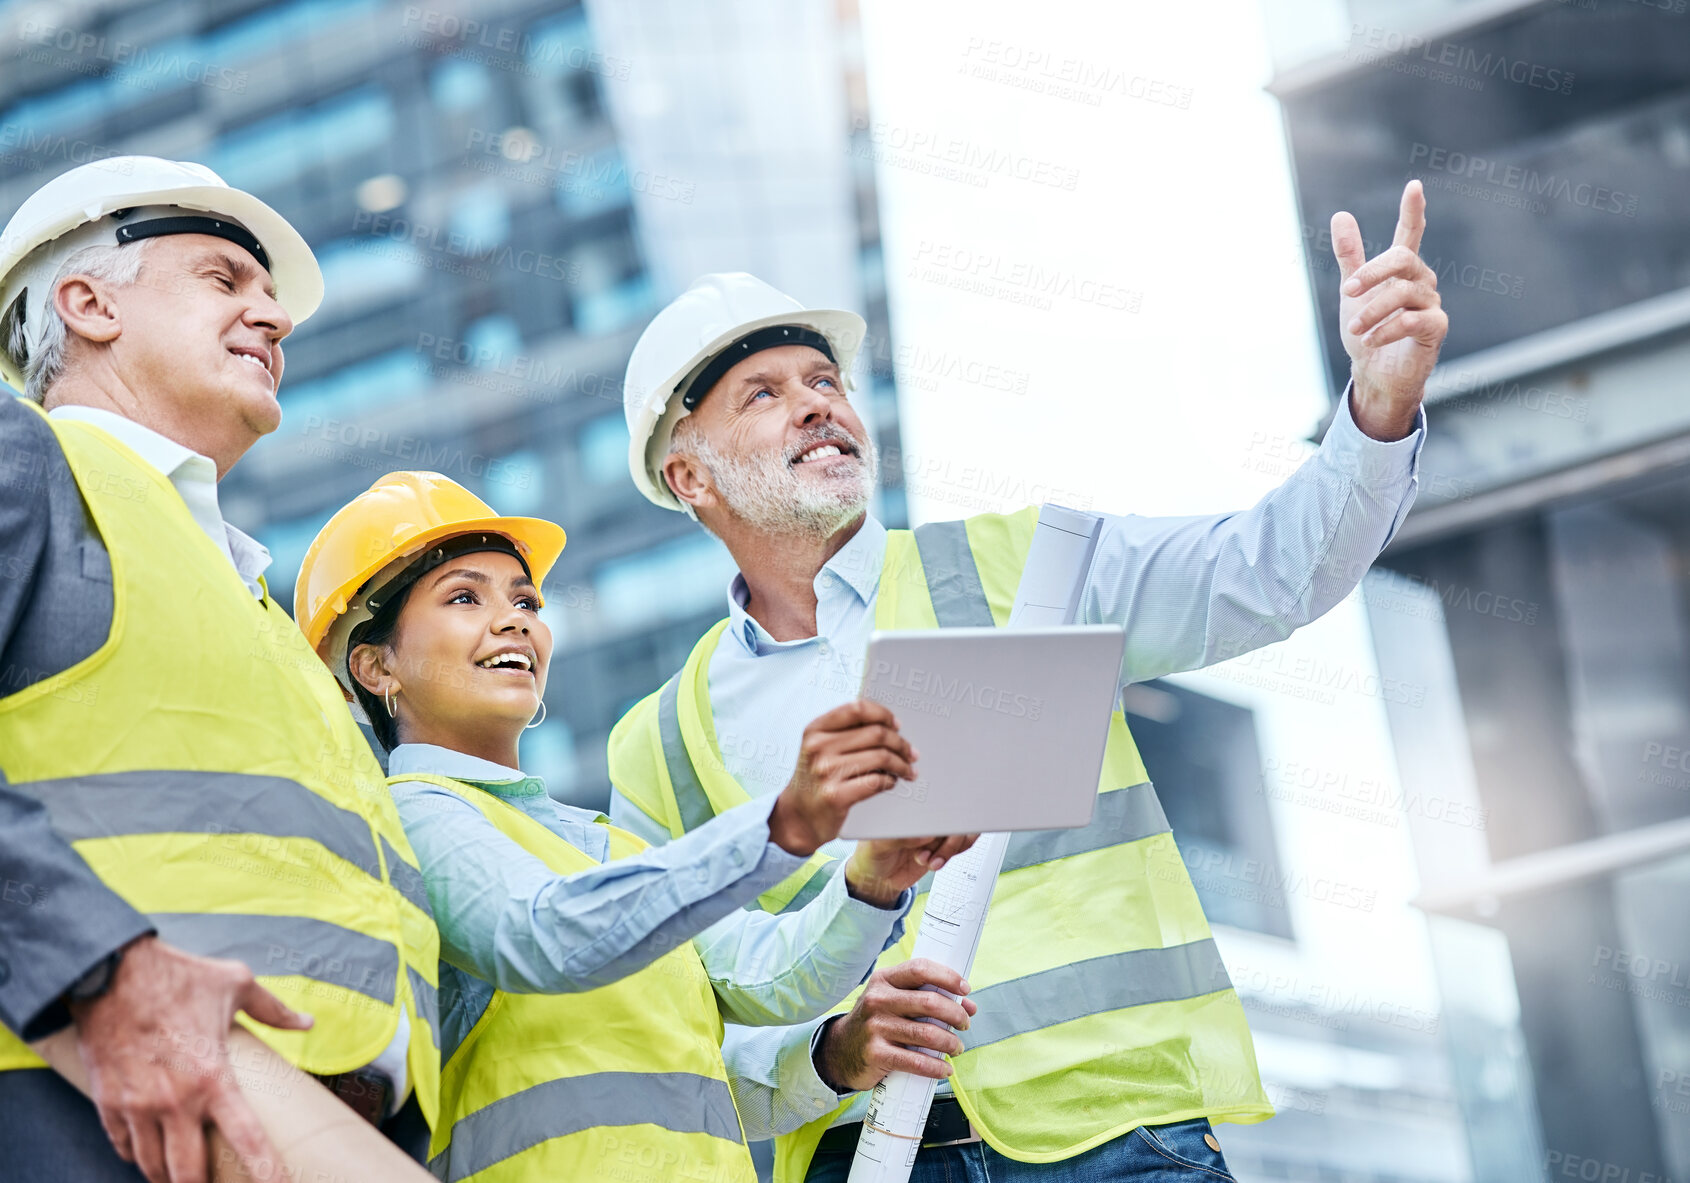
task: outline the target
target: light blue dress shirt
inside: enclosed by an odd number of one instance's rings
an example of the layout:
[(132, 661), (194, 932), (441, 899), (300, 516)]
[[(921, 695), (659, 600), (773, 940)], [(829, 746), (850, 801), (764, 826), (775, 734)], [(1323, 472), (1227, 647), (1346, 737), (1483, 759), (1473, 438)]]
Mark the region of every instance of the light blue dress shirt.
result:
[[(691, 938), (727, 1021), (750, 1025), (790, 1024), (822, 1013), (864, 980), (881, 952), (898, 939), (914, 892), (907, 890), (891, 910), (851, 899), (839, 874), (804, 908), (778, 916), (742, 907), (805, 863), (769, 841), (768, 823), (773, 797), (734, 809), (673, 843), (610, 862), (603, 815), (550, 799), (541, 780), (520, 771), (431, 744), (405, 744), (390, 753), (390, 775), (432, 774), (469, 782), (522, 811), (602, 866), (561, 876), (505, 835), (472, 805), (448, 789), (422, 781), (397, 781), (392, 789), (402, 823), (419, 862), (441, 942), (440, 1000), (443, 1061), (458, 1047), (485, 1009), (494, 991), (564, 993), (595, 989), (626, 976)], [(771, 1132), (746, 1119), (748, 1137), (766, 1138)]]
[[(1162, 518), (1106, 515), (1081, 606), (1087, 623), (1124, 623), (1128, 639), (1121, 677), (1122, 685), (1210, 665), (1275, 642), (1323, 614), (1349, 594), (1401, 524), (1414, 500), (1425, 416), (1408, 438), (1387, 444), (1367, 437), (1353, 422), (1347, 390), (1319, 450), (1249, 511), (1213, 516)], [(803, 729), (812, 719), (857, 697), (887, 543), (885, 528), (871, 517), (816, 576), (817, 636), (779, 643), (746, 612), (747, 585), (737, 574), (728, 589), (729, 625), (708, 666), (710, 701), (724, 764), (754, 799), (779, 791), (793, 773)], [(724, 1045), (731, 1072), (762, 1087), (754, 1097), (746, 1084), (738, 1094), (754, 1106), (771, 1106), (770, 1124), (791, 1129), (837, 1105), (837, 1097), (816, 1076), (809, 1051), (820, 1024), (813, 1022), (785, 1030), (739, 1032)], [(668, 832), (613, 786), (611, 818), (654, 844), (668, 840)], [(840, 1121), (860, 1120), (865, 1094)]]

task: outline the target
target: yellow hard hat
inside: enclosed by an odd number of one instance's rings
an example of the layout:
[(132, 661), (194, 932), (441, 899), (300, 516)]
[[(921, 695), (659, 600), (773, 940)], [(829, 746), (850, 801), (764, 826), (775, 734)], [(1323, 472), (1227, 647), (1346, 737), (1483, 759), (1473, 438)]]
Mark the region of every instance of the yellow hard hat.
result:
[(332, 516), (312, 542), (304, 558), (295, 586), (294, 616), (305, 637), (347, 689), (346, 646), (352, 630), (373, 614), (365, 602), (368, 594), (384, 588), (436, 542), (476, 532), (499, 535), (515, 545), (539, 589), (566, 544), (565, 530), (550, 521), (525, 517), (503, 517), (464, 487), (439, 473), (420, 471), (397, 471), (379, 478), (365, 491)]

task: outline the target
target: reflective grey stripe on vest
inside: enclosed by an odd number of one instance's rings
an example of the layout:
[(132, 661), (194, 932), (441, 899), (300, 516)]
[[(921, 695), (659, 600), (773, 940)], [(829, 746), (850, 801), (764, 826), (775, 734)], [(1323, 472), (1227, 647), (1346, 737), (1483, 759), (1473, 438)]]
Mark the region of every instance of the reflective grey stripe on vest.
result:
[[(658, 698), (658, 727), (668, 773), (684, 829), (689, 833), (716, 816), (714, 808), (699, 779), (686, 747), (678, 720), (677, 699), (681, 673), (663, 685)], [(783, 913), (802, 908), (824, 889), (840, 860), (832, 860), (809, 879), (789, 903), (779, 910)], [(759, 911), (762, 907), (756, 899), (742, 905), (745, 911)]]
[[(1171, 831), (1150, 782), (1130, 788), (1100, 794), (1093, 820), (1087, 826), (1069, 830), (1022, 832), (1013, 835), (1008, 845), (1000, 874), (1110, 847)], [(935, 876), (929, 871), (914, 887), (918, 896), (930, 893)]]
[(247, 834), (312, 840), (379, 881), (382, 876), (369, 823), (362, 816), (337, 806), (297, 782), (285, 778), (229, 772), (147, 770), (38, 781), (14, 786), (42, 800), (48, 809), (54, 828), (67, 839), (78, 840), (164, 833)]
[(429, 1164), (439, 1178), (460, 1180), (548, 1140), (599, 1127), (616, 1127), (647, 1123), (678, 1133), (701, 1133), (741, 1144), (741, 1131), (730, 1090), (724, 1081), (688, 1073), (605, 1072), (547, 1081), (498, 1100), (455, 1122), (449, 1148)]
[(1016, 870), (1137, 840), (1171, 830), (1152, 785), (1147, 783), (1099, 795), (1092, 821), (1087, 826), (1065, 830), (1020, 832), (1010, 840), (1000, 873)]
[(663, 685), (658, 702), (658, 726), (669, 777), (684, 831), (690, 832), (715, 817), (715, 811), (697, 775), (685, 745), (678, 719), (677, 706), (678, 687), (681, 677), (679, 673)]
[(380, 842), (388, 870), (390, 883), (398, 892), (432, 919), (432, 914), (422, 873), (404, 860), (383, 835)]
[(1212, 937), (1168, 948), (1135, 950), (1084, 960), (976, 990), (970, 995), (980, 1008), (969, 1029), (960, 1033), (968, 1051), (1011, 1037), (1078, 1019), (1092, 1014), (1141, 1005), (1195, 998), (1231, 987), (1230, 978)]
[(914, 534), (935, 617), (940, 627), (993, 626), (995, 622), (968, 541), (964, 521), (958, 520), (932, 523), (916, 528)]
[(163, 940), (200, 955), (230, 958), (244, 962), (255, 974), (273, 976), (296, 975), (353, 990), (390, 1006), (395, 1000), (400, 963), (399, 952), (393, 944), (334, 924), (306, 917), (219, 913), (153, 913), (148, 914)]
[(417, 1011), (428, 1027), (434, 1046), (438, 1049), (440, 1045), (440, 1028), (436, 987), (430, 984), (412, 967), (407, 964), (406, 969), (408, 980)]

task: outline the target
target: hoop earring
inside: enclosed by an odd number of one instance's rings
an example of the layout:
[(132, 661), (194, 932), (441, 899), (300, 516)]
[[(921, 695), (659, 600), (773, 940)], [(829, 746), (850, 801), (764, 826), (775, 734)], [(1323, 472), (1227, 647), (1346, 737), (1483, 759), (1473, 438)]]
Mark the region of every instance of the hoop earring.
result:
[(540, 725), (546, 718), (547, 707), (544, 699), (542, 699), (539, 717), (535, 719), (525, 726), (525, 729), (532, 729)]
[(393, 699), (395, 690), (391, 687), (384, 693), (383, 700), (390, 718), (396, 720), (396, 714)]

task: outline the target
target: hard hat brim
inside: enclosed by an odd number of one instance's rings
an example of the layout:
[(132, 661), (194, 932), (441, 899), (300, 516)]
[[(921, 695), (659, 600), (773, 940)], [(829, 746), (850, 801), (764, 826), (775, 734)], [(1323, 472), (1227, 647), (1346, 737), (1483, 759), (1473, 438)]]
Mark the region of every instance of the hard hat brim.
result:
[(837, 309), (793, 309), (746, 321), (721, 333), (698, 350), (657, 388), (661, 395), (647, 401), (630, 439), (630, 470), (641, 493), (657, 505), (678, 511), (684, 508), (657, 472), (668, 449), (674, 422), (690, 411), (670, 416), (671, 407), (678, 407), (680, 396), (675, 389), (711, 359), (745, 335), (766, 328), (789, 324), (812, 329), (829, 340), (842, 376), (850, 385), (852, 366), (868, 331), (865, 320), (855, 312)]
[(555, 523), (538, 518), (493, 516), (445, 523), (421, 532), (408, 540), (402, 550), (376, 555), (371, 561), (341, 584), (334, 595), (328, 597), (310, 622), (301, 622), (301, 628), (315, 649), (322, 644), (336, 618), (341, 616), (367, 583), (385, 568), (422, 553), (441, 540), (469, 533), (495, 533), (510, 538), (522, 551), (537, 588), (541, 586), (566, 545), (566, 531)]
[(482, 533), (500, 534), (518, 545), (544, 605), (544, 582), (566, 545), (567, 535), (561, 526), (541, 518), (494, 516), (446, 523), (422, 532), (408, 541), (402, 551), (381, 555), (339, 587), (337, 594), (328, 598), (311, 621), (300, 625), (309, 643), (331, 670), (351, 700), (350, 687), (345, 684), (347, 644), (352, 628), (370, 615), (359, 594), (383, 570), (419, 556), (440, 541), (465, 534)]

